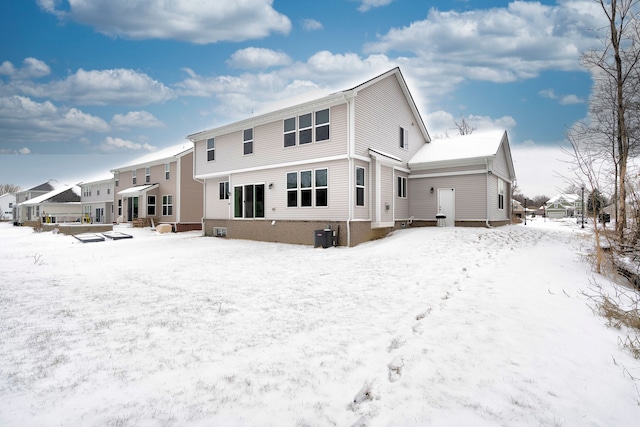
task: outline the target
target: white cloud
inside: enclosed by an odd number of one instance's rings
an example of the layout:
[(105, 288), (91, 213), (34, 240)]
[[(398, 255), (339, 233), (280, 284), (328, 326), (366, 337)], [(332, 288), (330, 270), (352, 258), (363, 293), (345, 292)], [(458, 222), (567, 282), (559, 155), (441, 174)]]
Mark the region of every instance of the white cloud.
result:
[(395, 0), (355, 0), (360, 2), (360, 7), (359, 5), (358, 10), (361, 12), (365, 12), (373, 8), (384, 6), (385, 6), (393, 2)]
[(307, 31), (314, 31), (323, 29), (323, 24), (318, 21), (314, 19), (304, 19), (302, 22), (302, 27)]
[[(446, 111), (439, 110), (429, 114), (425, 118), (426, 125), (432, 138), (436, 138), (450, 136), (454, 136), (458, 134), (458, 130), (455, 123), (461, 121), (461, 117), (457, 117)], [(465, 122), (469, 124), (476, 131), (503, 130), (509, 131), (517, 126), (517, 122), (510, 116), (505, 116), (495, 119), (488, 116), (469, 115), (464, 117)]]
[(71, 138), (77, 137), (87, 132), (105, 132), (110, 129), (109, 125), (100, 118), (83, 112), (75, 108), (59, 108), (49, 101), (40, 103), (26, 97), (17, 96), (0, 97), (0, 127), (3, 131), (0, 135), (0, 140), (5, 142), (34, 141), (67, 141)]
[(264, 48), (249, 47), (244, 49), (239, 50), (233, 53), (227, 64), (234, 68), (255, 69), (265, 69), (271, 67), (288, 65), (292, 62), (290, 57), (283, 52)]
[(578, 97), (577, 95), (572, 94), (570, 95), (566, 95), (562, 97), (559, 101), (561, 105), (565, 105), (580, 104), (585, 103), (585, 100)]
[(106, 137), (104, 141), (100, 146), (100, 151), (111, 153), (118, 151), (126, 150), (137, 151), (154, 151), (158, 148), (147, 143), (139, 143), (119, 138), (110, 137)]
[(129, 112), (125, 115), (119, 114), (114, 115), (111, 121), (111, 125), (116, 128), (122, 129), (135, 128), (145, 128), (162, 127), (165, 125), (154, 116), (146, 111), (142, 110), (143, 111), (133, 111)]
[(41, 84), (30, 82), (13, 83), (11, 88), (19, 93), (38, 98), (50, 98), (54, 100), (67, 100), (83, 105), (104, 105), (111, 104), (134, 105), (144, 105), (163, 102), (174, 97), (173, 91), (169, 88), (145, 74), (128, 69), (93, 70), (87, 71), (80, 69), (75, 73), (64, 79)]
[(0, 66), (0, 75), (6, 75), (15, 80), (23, 80), (43, 77), (49, 75), (51, 71), (49, 66), (44, 62), (35, 58), (29, 57), (23, 60), (23, 68), (16, 68), (10, 61), (4, 61)]
[(551, 146), (536, 145), (532, 140), (521, 144), (516, 144), (511, 139), (511, 149), (518, 186), (524, 195), (531, 198), (540, 195), (551, 197), (567, 188), (574, 175), (570, 163), (571, 159), (562, 148), (566, 142)]
[(378, 37), (378, 41), (364, 45), (367, 53), (410, 52), (415, 58), (437, 70), (441, 77), (483, 80), (495, 82), (507, 82), (535, 77), (545, 70), (580, 70), (579, 54), (598, 43), (592, 29), (602, 27), (601, 15), (594, 2), (589, 0), (568, 0), (552, 6), (534, 2), (512, 2), (505, 8), (496, 8), (463, 12), (430, 10), (426, 18), (402, 28), (394, 28)]
[(291, 28), (291, 23), (288, 17), (276, 11), (273, 7), (273, 0), (213, 1), (196, 2), (189, 0), (179, 0), (156, 2), (151, 2), (144, 0), (68, 0), (68, 10), (61, 9), (59, 2), (54, 0), (39, 0), (39, 4), (42, 9), (62, 19), (68, 19), (93, 27), (99, 32), (112, 37), (120, 37), (132, 39), (171, 39), (200, 44), (214, 43), (222, 41), (240, 41), (267, 37), (274, 32), (288, 34)]

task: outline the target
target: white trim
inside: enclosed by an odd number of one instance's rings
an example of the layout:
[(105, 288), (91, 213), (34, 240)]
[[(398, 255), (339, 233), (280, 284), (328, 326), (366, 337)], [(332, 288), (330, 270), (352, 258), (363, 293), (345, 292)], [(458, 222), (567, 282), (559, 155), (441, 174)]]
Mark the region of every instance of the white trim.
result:
[(393, 227), (395, 226), (395, 222), (373, 222), (372, 221), (371, 226), (372, 229), (377, 228), (386, 228)]
[(154, 184), (147, 184), (129, 187), (129, 188), (122, 190), (116, 193), (117, 195), (121, 196), (125, 195), (129, 196), (140, 196), (144, 194), (149, 190), (157, 188), (160, 185), (156, 183)]
[(447, 172), (427, 174), (412, 174), (408, 177), (409, 179), (428, 178), (440, 177), (457, 176), (466, 175), (481, 174), (485, 174), (487, 170), (481, 169), (479, 170), (462, 171), (452, 172)]
[(299, 161), (274, 164), (242, 169), (238, 169), (230, 171), (229, 170), (205, 174), (195, 175), (195, 179), (209, 179), (216, 178), (233, 174), (245, 173), (259, 171), (282, 168), (292, 168), (309, 164), (329, 162), (340, 160), (345, 160), (349, 157), (346, 155), (338, 155), (335, 156)]

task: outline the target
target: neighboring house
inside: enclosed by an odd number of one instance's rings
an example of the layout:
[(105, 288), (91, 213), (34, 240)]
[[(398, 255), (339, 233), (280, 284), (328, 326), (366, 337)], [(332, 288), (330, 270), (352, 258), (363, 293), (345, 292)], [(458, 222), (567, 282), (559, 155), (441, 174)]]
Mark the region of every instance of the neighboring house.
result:
[(431, 221), (438, 215), (444, 215), (446, 225), (487, 226), (498, 226), (511, 223), (512, 206), (511, 204), (513, 183), (516, 177), (506, 131), (493, 131), (489, 132), (475, 132), (471, 134), (435, 140), (423, 147), (409, 162), (410, 173), (409, 178), (409, 209), (414, 221)]
[(14, 216), (13, 210), (16, 200), (16, 195), (11, 193), (6, 193), (0, 196), (0, 221), (14, 221)]
[(21, 203), (19, 207), (26, 210), (31, 220), (25, 221), (23, 225), (38, 226), (43, 223), (56, 223), (79, 222), (81, 217), (81, 209), (80, 186), (73, 186), (63, 185), (49, 192), (30, 199)]
[(512, 213), (514, 217), (519, 218), (524, 218), (524, 211), (525, 213), (524, 207), (521, 202), (517, 201), (519, 200), (512, 199)]
[(562, 218), (571, 217), (582, 213), (581, 197), (576, 194), (558, 194), (547, 201), (545, 205), (546, 214), (548, 218)]
[(113, 197), (114, 217), (117, 222), (128, 222), (141, 226), (156, 225), (162, 223), (171, 225), (175, 231), (200, 230), (202, 223), (203, 201), (203, 184), (193, 178), (193, 148), (186, 142), (139, 158), (128, 164), (111, 171), (114, 175), (114, 193)]
[(110, 172), (78, 184), (81, 188), (82, 222), (88, 223), (105, 224), (110, 224), (114, 222), (114, 185), (113, 174)]
[[(337, 235), (338, 244), (351, 246), (386, 235), (390, 230), (411, 224), (413, 217), (420, 217), (436, 225), (436, 203), (425, 206), (411, 201), (411, 197), (436, 197), (441, 191), (431, 194), (439, 185), (420, 175), (408, 182), (414, 172), (409, 162), (431, 139), (399, 68), (395, 68), (351, 89), (256, 116), (237, 122), (187, 136), (194, 144), (195, 178), (204, 182), (204, 234), (268, 241), (307, 244), (313, 243), (318, 230), (329, 228)], [(456, 214), (465, 212), (464, 190), (460, 189), (456, 195), (462, 197)], [(477, 176), (486, 185), (493, 185), (497, 177)], [(508, 222), (508, 206), (503, 215), (495, 217), (498, 222)], [(503, 143), (496, 141), (494, 155), (499, 147), (509, 146), (505, 135)], [(454, 175), (453, 180), (445, 182), (448, 188), (459, 185)], [(511, 199), (509, 184), (502, 196), (507, 201)], [(422, 175), (428, 172), (417, 163), (418, 172)]]
[(26, 222), (37, 221), (39, 220), (38, 215), (35, 215), (35, 210), (30, 206), (22, 206), (23, 202), (63, 187), (65, 186), (56, 180), (50, 180), (46, 182), (28, 189), (19, 191), (15, 193), (16, 199), (14, 206), (14, 220), (15, 224), (20, 225), (24, 224)]

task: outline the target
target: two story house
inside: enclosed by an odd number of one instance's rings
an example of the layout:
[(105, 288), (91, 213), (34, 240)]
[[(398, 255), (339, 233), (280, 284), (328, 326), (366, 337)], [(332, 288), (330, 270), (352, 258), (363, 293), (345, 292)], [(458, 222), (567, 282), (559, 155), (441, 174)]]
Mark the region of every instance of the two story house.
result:
[(174, 231), (200, 230), (202, 223), (203, 201), (203, 183), (194, 179), (193, 154), (193, 147), (186, 142), (141, 157), (124, 166), (112, 170), (114, 185), (113, 203), (115, 220), (119, 223), (126, 222), (141, 226), (147, 226), (161, 224), (171, 224)]
[(0, 221), (13, 221), (14, 217), (13, 210), (16, 200), (16, 196), (12, 193), (6, 193), (1, 195), (0, 196)]
[[(460, 185), (461, 167), (478, 172), (485, 196), (495, 182), (486, 176), (494, 170), (487, 162), (481, 174), (473, 158), (461, 166), (453, 164), (430, 165), (423, 159), (413, 163), (418, 175), (410, 182), (413, 172), (411, 160), (432, 142), (400, 69), (395, 68), (350, 89), (262, 114), (237, 122), (189, 135), (194, 147), (195, 178), (204, 182), (204, 206), (203, 229), (206, 235), (289, 243), (311, 244), (318, 230), (331, 229), (339, 245), (351, 246), (384, 236), (393, 229), (411, 225), (417, 217), (427, 225), (436, 225), (438, 202), (420, 203), (418, 199), (440, 197), (452, 200), (467, 193), (460, 191), (453, 194), (434, 190), (437, 185), (445, 185), (448, 189)], [(493, 153), (482, 153), (482, 162), (493, 161), (499, 147), (509, 144), (505, 133), (492, 142)], [(511, 199), (512, 168), (506, 167), (509, 186), (502, 188), (502, 204)], [(489, 224), (487, 201), (483, 214), (471, 219)], [(455, 212), (451, 211), (451, 225), (455, 225), (458, 212), (464, 212), (460, 204)], [(431, 176), (424, 168), (445, 168)], [(431, 182), (444, 176), (451, 176), (450, 181)]]
[(29, 225), (33, 226), (39, 224), (40, 218), (39, 205), (33, 205), (23, 204), (27, 201), (67, 186), (55, 180), (50, 180), (43, 183), (15, 193), (16, 200), (14, 206), (14, 222), (18, 225)]
[(582, 206), (581, 197), (576, 194), (557, 194), (546, 202), (546, 215), (550, 218), (561, 218), (572, 217), (575, 215), (582, 214)]
[(113, 173), (106, 173), (102, 175), (86, 181), (81, 182), (78, 184), (81, 188), (82, 223), (106, 224), (110, 224), (114, 222), (114, 196), (113, 192), (114, 186), (113, 177)]

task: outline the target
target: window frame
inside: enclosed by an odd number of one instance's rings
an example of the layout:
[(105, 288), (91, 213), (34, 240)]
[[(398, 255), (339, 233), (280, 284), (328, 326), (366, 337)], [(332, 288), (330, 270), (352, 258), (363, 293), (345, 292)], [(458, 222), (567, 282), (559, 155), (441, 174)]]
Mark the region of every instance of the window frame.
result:
[[(293, 147), (297, 145), (297, 117), (294, 117), (283, 119), (283, 144), (284, 148)], [(287, 130), (287, 121), (293, 121), (293, 129)], [(290, 137), (293, 136), (293, 143), (287, 141), (287, 137)]]
[[(249, 129), (244, 129), (242, 132), (243, 148), (243, 155), (250, 155), (254, 154), (254, 128), (247, 128)], [(247, 138), (247, 132), (250, 132), (250, 138)]]
[[(322, 110), (316, 111), (314, 113), (314, 142), (321, 142), (325, 141), (330, 140), (330, 107)], [(327, 127), (327, 134), (326, 138), (318, 139), (318, 133), (319, 129)], [(318, 114), (326, 112), (327, 114), (327, 121), (319, 124), (318, 121)]]
[(154, 195), (147, 195), (147, 216), (156, 216), (156, 196)]
[(496, 178), (498, 179), (497, 187), (497, 191), (498, 199), (497, 197), (498, 210), (504, 210), (505, 187), (505, 181), (500, 178)]
[[(356, 207), (366, 207), (366, 197), (365, 199), (366, 191), (366, 168), (360, 166), (356, 166), (355, 177), (355, 193), (356, 191), (355, 197)], [(360, 185), (359, 182), (358, 171), (362, 171), (362, 182)], [(359, 201), (361, 196), (361, 204)]]
[[(234, 206), (233, 219), (256, 219), (261, 220), (265, 219), (265, 202), (266, 198), (265, 183), (255, 183), (251, 184), (234, 185)], [(246, 196), (251, 192), (251, 201), (246, 200)]]
[(170, 163), (165, 163), (165, 180), (169, 180), (170, 178)]
[(406, 199), (407, 197), (407, 192), (408, 182), (407, 177), (401, 176), (397, 176), (397, 197), (399, 198)]
[(408, 129), (406, 129), (401, 126), (399, 128), (400, 132), (399, 137), (399, 146), (400, 148), (408, 151), (409, 147), (409, 134)]
[[(287, 197), (287, 208), (324, 208), (329, 206), (329, 176), (328, 167), (313, 169), (306, 169), (298, 171), (287, 172), (286, 177), (287, 181), (286, 185)], [(317, 173), (324, 171), (326, 182), (324, 185), (318, 185), (319, 174)], [(325, 204), (319, 204), (317, 200), (324, 200)], [(295, 177), (295, 184), (290, 177)]]
[(206, 146), (207, 162), (215, 161), (215, 137), (213, 138), (208, 138), (206, 141)]
[(167, 195), (162, 195), (162, 216), (172, 216), (173, 214), (173, 197), (172, 193)]
[(136, 185), (137, 179), (137, 172), (134, 168), (134, 170), (132, 170), (132, 185)]
[(119, 172), (114, 172), (114, 179), (115, 187), (119, 187)]
[(230, 195), (229, 181), (220, 181), (219, 184), (219, 200), (228, 200)]
[(145, 167), (145, 183), (150, 183), (151, 179), (150, 178), (151, 174), (150, 167)]
[[(310, 112), (298, 116), (298, 145), (304, 145), (313, 143), (313, 135), (314, 131), (313, 122), (314, 112)], [(301, 119), (309, 115), (309, 125), (303, 127), (301, 123)], [(306, 136), (308, 132), (309, 136), (308, 141)], [(303, 140), (303, 133), (304, 132), (305, 137)]]

